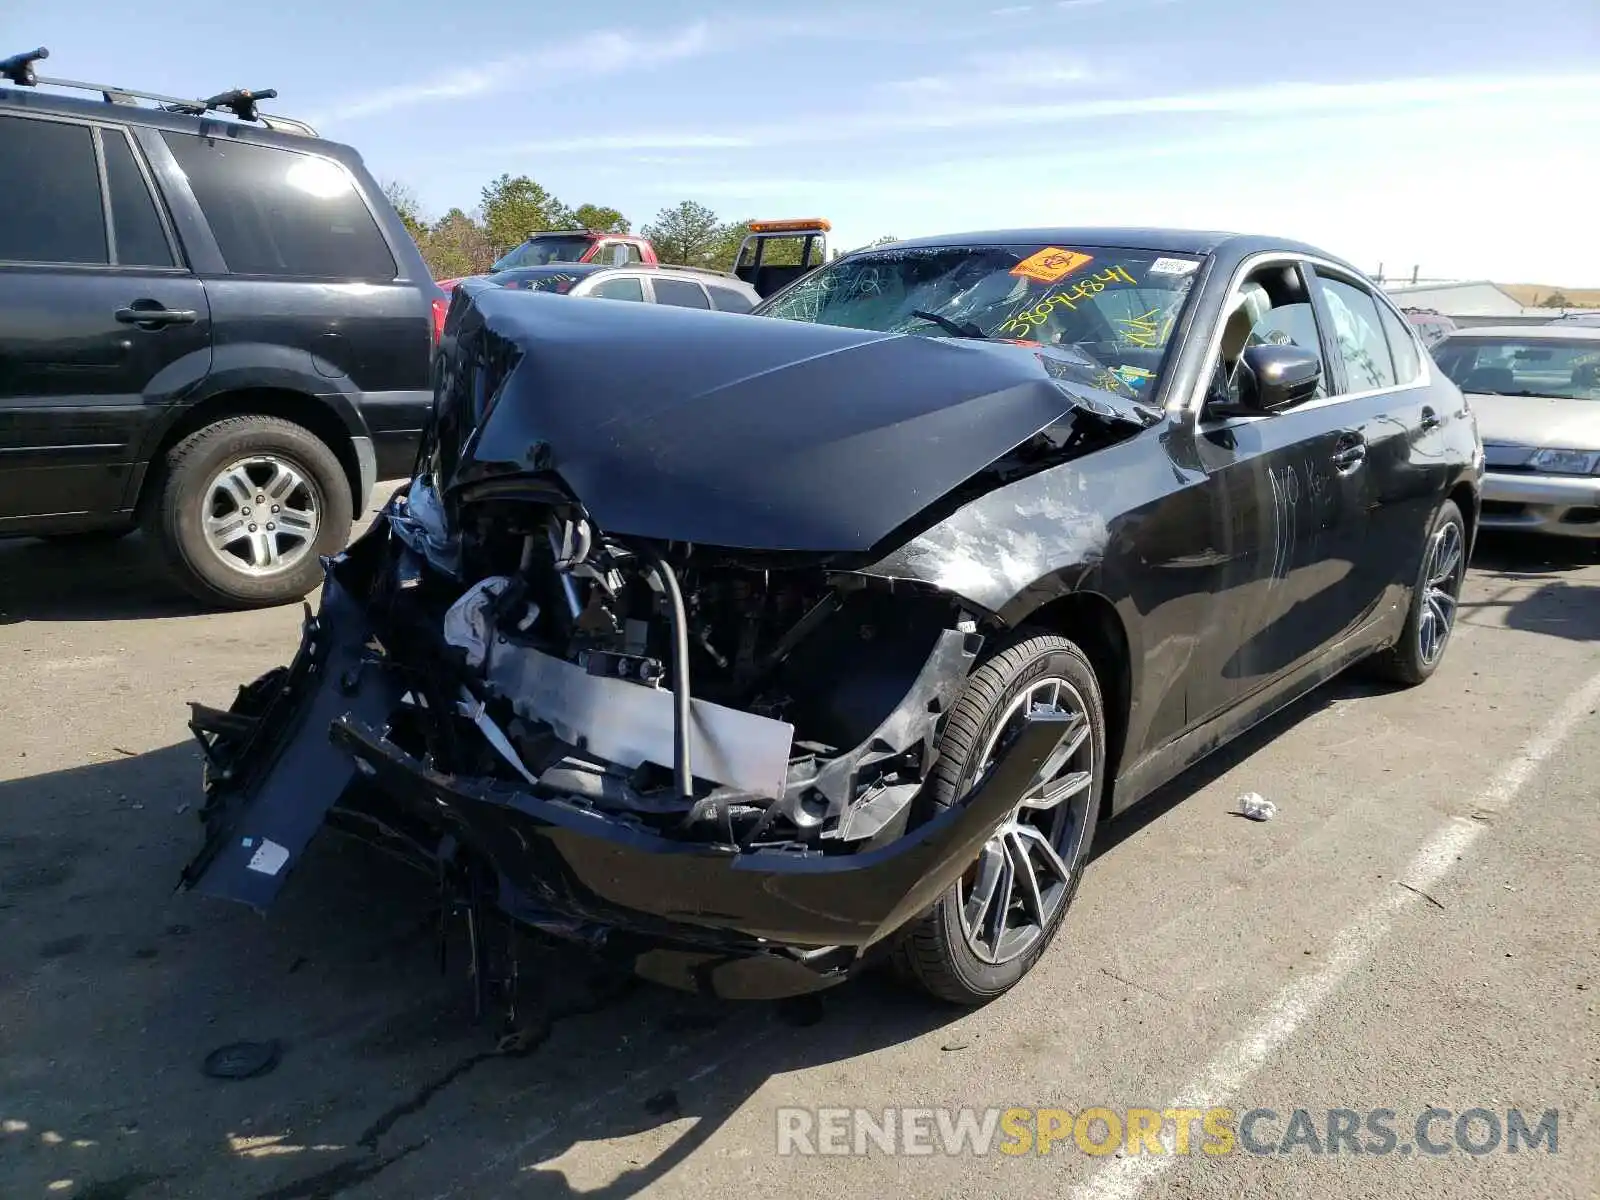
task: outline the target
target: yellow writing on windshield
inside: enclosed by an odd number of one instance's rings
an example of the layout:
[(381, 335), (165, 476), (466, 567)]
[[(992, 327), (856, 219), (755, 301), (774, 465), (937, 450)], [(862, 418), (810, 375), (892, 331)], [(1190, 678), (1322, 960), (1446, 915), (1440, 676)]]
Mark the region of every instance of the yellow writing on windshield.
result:
[(1119, 340), (1131, 346), (1143, 348), (1158, 348), (1164, 344), (1171, 332), (1172, 318), (1164, 315), (1162, 309), (1156, 308), (1139, 315), (1114, 320)]
[(1119, 264), (1096, 273), (1067, 289), (1047, 296), (1032, 307), (1016, 313), (1000, 328), (1000, 332), (1024, 336), (1047, 321), (1054, 309), (1061, 306), (1074, 311), (1078, 303), (1102, 292), (1108, 285), (1120, 283), (1132, 285), (1137, 282), (1124, 266)]

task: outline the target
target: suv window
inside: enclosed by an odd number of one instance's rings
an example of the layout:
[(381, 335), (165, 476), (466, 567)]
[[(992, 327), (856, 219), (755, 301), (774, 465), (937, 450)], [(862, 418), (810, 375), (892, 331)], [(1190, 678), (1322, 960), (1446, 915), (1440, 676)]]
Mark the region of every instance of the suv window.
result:
[(738, 313), (749, 313), (753, 307), (753, 303), (743, 294), (731, 288), (721, 287), (714, 284), (707, 284), (706, 288), (711, 297), (714, 307), (720, 311)]
[(105, 128), (101, 133), (111, 205), (117, 262), (122, 265), (170, 267), (175, 265), (173, 254), (148, 185), (138, 166), (126, 134)]
[(637, 277), (627, 276), (617, 276), (599, 281), (587, 294), (593, 297), (642, 302), (644, 298), (641, 282)]
[[(4, 217), (0, 219), (0, 260), (42, 263), (109, 263), (104, 211), (91, 129), (84, 125), (0, 115), (0, 178), (9, 181), (5, 187)], [(27, 187), (17, 187), (17, 180), (27, 180)]]
[(1393, 360), (1383, 331), (1376, 300), (1364, 289), (1340, 280), (1318, 275), (1318, 282), (1332, 323), (1334, 338), (1345, 366), (1346, 389), (1351, 392), (1361, 392), (1394, 386), (1396, 381)]
[(346, 171), (338, 164), (318, 156), (240, 142), (235, 139), (165, 132), (164, 138), (190, 182), (229, 270), (234, 273), (393, 281), (398, 269), (377, 225)]
[(710, 306), (704, 291), (697, 282), (655, 276), (652, 281), (657, 304), (706, 309)]
[(1394, 362), (1396, 383), (1404, 385), (1414, 382), (1419, 377), (1421, 365), (1416, 339), (1408, 323), (1399, 316), (1386, 304), (1378, 303), (1378, 311)]

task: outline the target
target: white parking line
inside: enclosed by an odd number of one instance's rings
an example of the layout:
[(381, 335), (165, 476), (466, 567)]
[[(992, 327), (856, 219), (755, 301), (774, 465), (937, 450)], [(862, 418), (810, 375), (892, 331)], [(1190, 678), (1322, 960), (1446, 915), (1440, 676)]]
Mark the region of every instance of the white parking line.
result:
[[(1486, 827), (1481, 822), (1457, 816), (1438, 828), (1412, 859), (1397, 886), (1336, 935), (1330, 955), (1318, 970), (1285, 987), (1242, 1035), (1225, 1047), (1167, 1107), (1208, 1109), (1221, 1106), (1291, 1038), (1299, 1027), (1387, 937), (1394, 917), (1421, 892), (1430, 892)], [(1475, 801), (1473, 812), (1483, 815), (1497, 812), (1514, 800), (1543, 760), (1557, 749), (1583, 717), (1600, 702), (1599, 673), (1563, 703), (1553, 718), (1519, 751)], [(1162, 1130), (1163, 1155), (1132, 1155), (1109, 1163), (1072, 1191), (1074, 1200), (1130, 1200), (1175, 1160), (1173, 1132)]]

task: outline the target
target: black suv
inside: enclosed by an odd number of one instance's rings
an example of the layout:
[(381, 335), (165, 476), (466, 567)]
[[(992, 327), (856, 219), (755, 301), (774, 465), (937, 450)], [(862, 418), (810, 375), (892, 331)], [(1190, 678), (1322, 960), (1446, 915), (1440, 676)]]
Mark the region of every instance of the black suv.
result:
[[(163, 550), (184, 586), (208, 602), (242, 607), (279, 603), (305, 595), (321, 578), (318, 556), (341, 549), (376, 480), (407, 475), (431, 404), (430, 365), (446, 305), (403, 225), (353, 149), (319, 139), (305, 124), (259, 112), (257, 102), (276, 93), (237, 91), (191, 101), (38, 77), (33, 64), (43, 50), (1, 61), (0, 134), (0, 536), (111, 537), (141, 525)], [(40, 83), (102, 92), (99, 99), (40, 92)]]

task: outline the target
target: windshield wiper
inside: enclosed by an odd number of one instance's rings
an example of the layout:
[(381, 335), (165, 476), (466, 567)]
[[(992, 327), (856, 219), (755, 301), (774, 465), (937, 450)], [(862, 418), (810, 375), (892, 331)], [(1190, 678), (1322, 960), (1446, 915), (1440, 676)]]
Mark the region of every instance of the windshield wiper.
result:
[(953, 336), (965, 338), (973, 338), (987, 341), (987, 335), (971, 321), (958, 323), (942, 315), (922, 310), (912, 310), (909, 315), (935, 324)]

